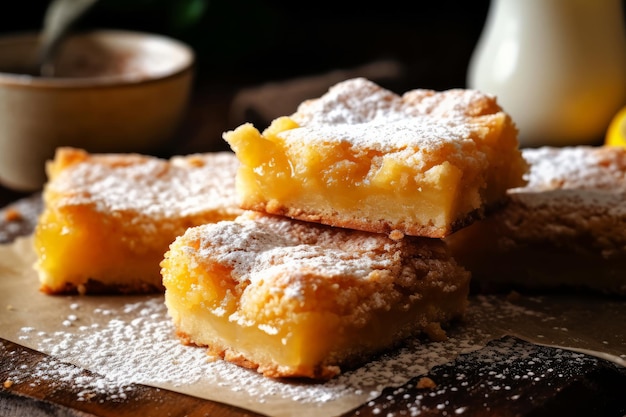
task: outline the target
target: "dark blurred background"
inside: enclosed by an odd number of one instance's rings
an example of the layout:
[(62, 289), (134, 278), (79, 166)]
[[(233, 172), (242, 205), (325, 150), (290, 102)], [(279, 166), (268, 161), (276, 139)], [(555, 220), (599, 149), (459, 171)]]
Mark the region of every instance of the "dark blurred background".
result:
[[(381, 59), (394, 59), (406, 66), (404, 85), (410, 87), (422, 87), (439, 89), (463, 86), (468, 60), (482, 28), (489, 4), (488, 0), (461, 1), (444, 0), (421, 2), (404, 2), (392, 0), (371, 4), (361, 1), (337, 1), (321, 0), (306, 3), (279, 1), (240, 0), (101, 0), (75, 25), (75, 29), (92, 28), (120, 28), (161, 33), (183, 40), (193, 46), (198, 55), (198, 75), (201, 79), (227, 83), (252, 84), (310, 74), (318, 74), (328, 70), (354, 67)], [(48, 0), (29, 0), (12, 3), (12, 7), (0, 13), (0, 31), (40, 30)]]

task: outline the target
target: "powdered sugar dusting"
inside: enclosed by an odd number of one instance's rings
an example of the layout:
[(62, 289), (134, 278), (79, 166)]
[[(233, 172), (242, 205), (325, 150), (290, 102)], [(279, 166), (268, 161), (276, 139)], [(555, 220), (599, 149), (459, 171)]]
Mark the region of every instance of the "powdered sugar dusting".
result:
[(110, 213), (131, 211), (150, 217), (154, 220), (192, 215), (217, 208), (239, 207), (234, 185), (238, 161), (232, 152), (219, 152), (184, 156), (177, 156), (168, 161), (153, 157), (137, 155), (92, 155), (89, 160), (80, 162), (65, 169), (49, 184), (49, 191), (66, 194), (62, 197), (60, 205), (77, 205), (90, 204), (103, 213)]
[[(232, 268), (232, 277), (238, 280), (252, 280), (261, 278), (265, 274), (278, 275), (277, 270), (284, 270), (286, 276), (291, 275), (290, 271), (301, 270), (317, 271), (328, 277), (341, 276), (367, 277), (373, 271), (387, 269), (392, 265), (392, 242), (384, 235), (368, 234), (339, 229), (312, 226), (304, 227), (298, 223), (286, 218), (248, 214), (256, 219), (249, 219), (244, 215), (232, 222), (222, 222), (204, 225), (187, 231), (187, 237), (194, 241), (200, 241), (200, 247), (189, 255), (196, 263), (217, 262)], [(338, 243), (345, 241), (348, 233), (355, 242), (347, 251)]]
[(281, 132), (280, 136), (287, 140), (303, 140), (309, 142), (334, 140), (348, 142), (358, 147), (366, 147), (386, 152), (407, 147), (418, 147), (426, 151), (448, 146), (457, 146), (461, 141), (471, 140), (472, 133), (481, 127), (476, 122), (474, 112), (479, 102), (484, 101), (491, 103), (493, 113), (500, 111), (493, 97), (474, 90), (465, 90), (455, 89), (435, 94), (430, 90), (416, 90), (410, 91), (401, 96), (383, 88), (364, 78), (354, 78), (334, 85), (327, 93), (318, 99), (309, 100), (302, 103), (292, 117), (301, 127)]
[(527, 207), (540, 207), (544, 209), (558, 210), (572, 218), (580, 217), (580, 223), (587, 224), (591, 218), (605, 218), (611, 224), (626, 215), (626, 150), (615, 147), (576, 146), (559, 148), (553, 147), (529, 148), (522, 150), (522, 155), (530, 164), (530, 169), (527, 175), (528, 185), (510, 190), (510, 195), (515, 199), (520, 201)]
[(364, 78), (355, 78), (337, 84), (330, 88), (328, 92), (319, 99), (313, 99), (303, 102), (292, 117), (301, 125), (315, 126), (349, 124), (359, 124), (374, 120), (397, 119), (403, 112), (401, 98), (389, 90), (381, 88), (374, 83)]
[(601, 190), (615, 194), (626, 195), (626, 150), (619, 148), (578, 146), (559, 148), (547, 147), (522, 149), (522, 155), (530, 164), (527, 189), (545, 190), (554, 189)]
[(400, 120), (375, 120), (353, 125), (327, 125), (312, 127), (308, 126), (292, 129), (281, 133), (282, 137), (288, 140), (302, 140), (307, 142), (326, 141), (330, 138), (334, 140), (349, 142), (357, 146), (367, 146), (374, 150), (387, 151), (394, 149), (401, 149), (411, 144), (430, 150), (447, 145), (455, 145), (469, 138), (471, 134), (471, 129), (469, 125), (456, 123), (452, 120), (440, 120), (436, 125), (430, 117), (418, 116), (410, 119), (404, 118)]

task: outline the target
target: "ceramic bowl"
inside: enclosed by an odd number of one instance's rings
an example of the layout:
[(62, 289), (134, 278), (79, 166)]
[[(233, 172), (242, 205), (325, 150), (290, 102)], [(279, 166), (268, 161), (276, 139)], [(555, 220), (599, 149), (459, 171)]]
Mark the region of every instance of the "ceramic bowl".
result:
[(192, 86), (195, 58), (192, 48), (177, 40), (156, 34), (117, 30), (95, 30), (73, 34), (63, 42), (54, 61), (54, 72), (52, 76), (42, 76), (35, 67), (40, 34), (34, 33), (21, 33), (0, 36), (0, 184), (10, 188), (23, 191), (40, 189), (46, 180), (45, 162), (53, 156), (58, 146), (74, 146), (93, 152), (133, 152), (151, 154), (157, 153), (166, 146), (179, 128), (186, 111)]

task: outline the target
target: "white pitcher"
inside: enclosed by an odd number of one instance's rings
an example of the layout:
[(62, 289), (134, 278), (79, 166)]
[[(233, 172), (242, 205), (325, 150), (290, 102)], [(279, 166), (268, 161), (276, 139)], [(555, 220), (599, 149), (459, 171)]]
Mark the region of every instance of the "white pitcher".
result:
[(467, 86), (496, 95), (500, 104), (513, 118), (520, 130), (520, 143), (522, 147), (579, 145), (601, 143), (611, 119), (626, 102), (626, 37), (622, 0), (492, 0), (483, 31), (469, 63), (467, 77)]

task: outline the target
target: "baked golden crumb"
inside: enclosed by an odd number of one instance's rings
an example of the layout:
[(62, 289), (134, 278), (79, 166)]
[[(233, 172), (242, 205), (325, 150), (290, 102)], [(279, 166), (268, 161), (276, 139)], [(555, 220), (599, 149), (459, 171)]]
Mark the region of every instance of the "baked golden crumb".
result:
[(64, 293), (140, 293), (163, 291), (159, 264), (169, 244), (189, 227), (236, 217), (240, 213), (234, 183), (238, 161), (232, 152), (210, 153), (174, 157), (168, 160), (137, 154), (89, 154), (83, 150), (71, 148), (59, 148), (47, 167), (49, 178), (43, 192), (44, 209), (35, 228), (34, 243), (38, 258), (35, 267), (39, 274), (41, 291), (51, 294)]
[(500, 108), (494, 97), (471, 90), (456, 89), (440, 92), (418, 89), (399, 96), (364, 78), (355, 78), (336, 84), (322, 97), (302, 102), (294, 114), (276, 119), (261, 133), (248, 122), (223, 135), (242, 163), (237, 175), (237, 188), (241, 198), (242, 208), (287, 216), (296, 219), (380, 233), (393, 233), (396, 238), (406, 235), (443, 237), (483, 216), (485, 209), (503, 200), (507, 189), (523, 185), (523, 174), (527, 168), (518, 148), (517, 130), (510, 116)]
[(446, 238), (454, 257), (471, 271), (477, 288), (481, 290), (497, 291), (515, 288), (530, 290), (592, 290), (606, 293), (626, 295), (626, 150), (621, 148), (574, 146), (561, 148), (548, 147), (523, 149), (523, 155), (530, 165), (527, 186), (509, 190), (510, 201), (505, 206), (488, 217)]
[(416, 388), (419, 389), (433, 389), (437, 387), (437, 385), (431, 378), (427, 377), (421, 377), (416, 384)]
[(23, 217), (20, 211), (14, 208), (7, 208), (4, 213), (4, 217), (5, 221), (10, 222), (14, 222), (19, 221), (23, 219)]
[(242, 366), (254, 369), (268, 377), (301, 377), (325, 380), (365, 361), (411, 336), (423, 333), (434, 339), (446, 338), (443, 328), (453, 320), (462, 316), (466, 308), (470, 274), (454, 262), (441, 239), (410, 237), (395, 241), (385, 235), (333, 227), (249, 211), (234, 220), (190, 228), (173, 242), (161, 265), (165, 292), (165, 302), (178, 334), (185, 343), (208, 347), (210, 352)]

